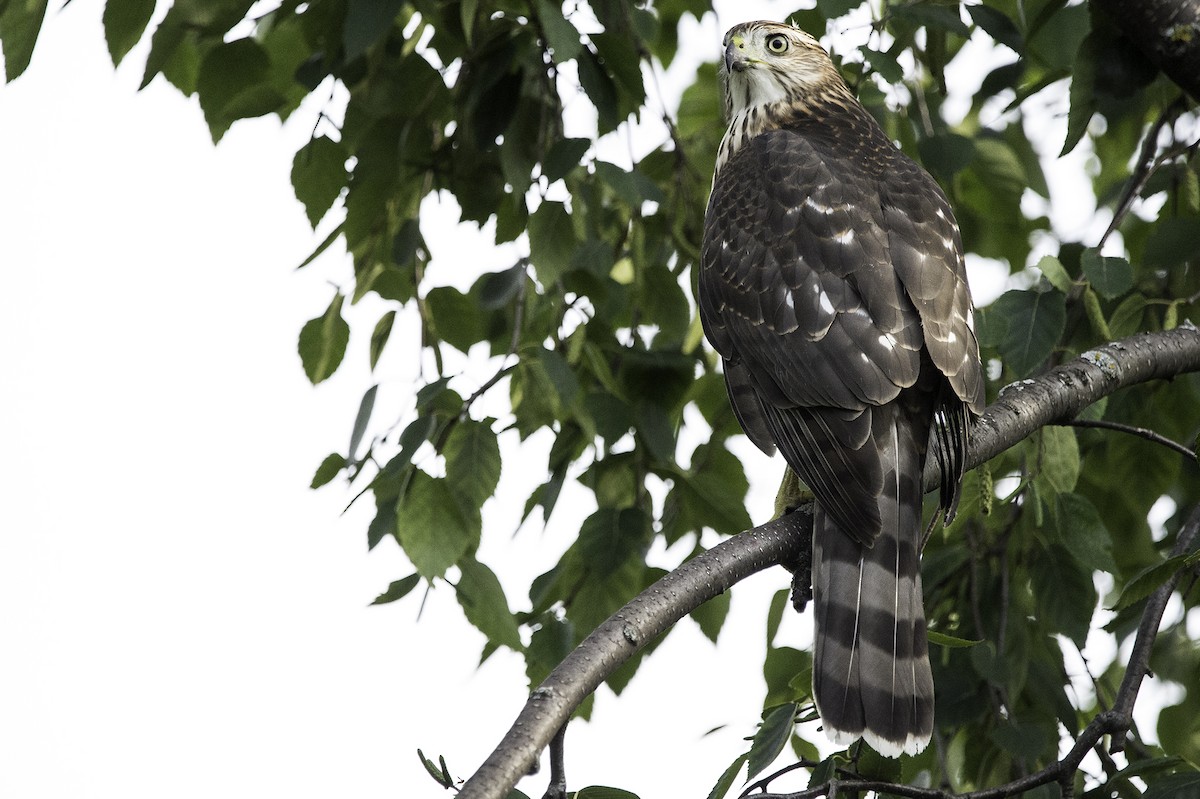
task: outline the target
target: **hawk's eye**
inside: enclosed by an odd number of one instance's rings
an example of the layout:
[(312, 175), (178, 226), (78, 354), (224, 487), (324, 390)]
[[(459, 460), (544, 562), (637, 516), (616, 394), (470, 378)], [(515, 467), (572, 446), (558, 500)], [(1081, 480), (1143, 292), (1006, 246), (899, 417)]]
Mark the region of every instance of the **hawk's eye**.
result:
[(786, 52), (789, 46), (789, 42), (786, 36), (782, 34), (774, 34), (767, 38), (766, 43), (767, 48), (771, 53), (780, 54)]

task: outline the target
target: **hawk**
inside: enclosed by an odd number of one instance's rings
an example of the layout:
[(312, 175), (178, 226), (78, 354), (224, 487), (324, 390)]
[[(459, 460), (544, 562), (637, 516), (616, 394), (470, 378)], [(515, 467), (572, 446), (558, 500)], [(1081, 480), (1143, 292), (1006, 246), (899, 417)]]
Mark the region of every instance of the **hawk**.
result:
[(984, 405), (983, 381), (959, 231), (947, 199), (931, 176), (898, 149), (850, 91), (826, 52), (811, 35), (792, 26), (762, 21), (737, 25), (724, 36), (725, 108), (729, 124), (719, 150), (705, 224), (699, 283), (699, 309), (706, 336), (722, 358), (731, 403), (747, 437), (769, 454), (777, 449), (815, 496), (812, 578), (815, 613), (813, 692), (823, 727), (831, 739), (845, 745), (861, 737), (883, 755), (916, 754), (930, 742), (933, 724), (933, 686), (928, 656), (919, 563), (924, 464), (931, 445), (941, 472), (940, 506), (952, 517), (961, 487), (970, 425)]

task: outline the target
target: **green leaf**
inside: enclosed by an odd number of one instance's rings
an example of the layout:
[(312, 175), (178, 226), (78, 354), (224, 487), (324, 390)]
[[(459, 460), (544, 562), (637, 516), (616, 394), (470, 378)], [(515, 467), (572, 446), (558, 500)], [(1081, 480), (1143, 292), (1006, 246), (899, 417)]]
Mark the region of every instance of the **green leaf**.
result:
[[(817, 9), (825, 19), (830, 20), (838, 18), (857, 8), (862, 5), (863, 0), (816, 0), (816, 5)], [(825, 31), (811, 31), (814, 36), (824, 32)]]
[(323, 381), (334, 373), (343, 359), (349, 339), (349, 326), (340, 314), (344, 299), (343, 295), (338, 293), (322, 316), (309, 320), (301, 329), (298, 348), (304, 370), (307, 376), (314, 385)]
[(1065, 294), (1072, 288), (1073, 282), (1059, 258), (1048, 255), (1040, 259), (1036, 267), (1054, 288)]
[(643, 510), (636, 508), (601, 508), (585, 519), (581, 526), (577, 543), (579, 553), (583, 561), (595, 577), (602, 579), (615, 572), (632, 559), (641, 559), (650, 534), (650, 521)]
[[(525, 269), (520, 263), (510, 268), (499, 272), (485, 273), (477, 282), (479, 303), (485, 310), (496, 310), (505, 306), (517, 296), (526, 277)], [(473, 286), (472, 295), (476, 293)]]
[(935, 630), (927, 630), (927, 637), (930, 643), (952, 649), (957, 648), (966, 648), (975, 646), (982, 643), (982, 639), (976, 640), (959, 638), (942, 633)]
[(348, 452), (349, 459), (354, 460), (359, 445), (365, 433), (371, 417), (378, 387), (378, 383), (370, 387), (363, 396), (353, 426)]
[(588, 786), (574, 794), (574, 799), (640, 799), (637, 795), (633, 793), (622, 789), (604, 786)]
[(1096, 333), (1104, 340), (1113, 340), (1113, 335), (1102, 310), (1099, 298), (1095, 290), (1089, 284), (1085, 289), (1082, 295), (1086, 315)]
[(214, 142), (218, 142), (234, 120), (265, 115), (280, 108), (285, 102), (284, 96), (271, 84), (270, 59), (262, 45), (249, 37), (218, 45), (208, 52), (201, 61), (196, 83), (199, 101)]
[(895, 84), (903, 81), (904, 74), (902, 67), (893, 54), (874, 49), (866, 44), (858, 48), (866, 63), (887, 82)]
[(1086, 568), (1116, 573), (1117, 567), (1112, 555), (1112, 538), (1095, 506), (1083, 495), (1072, 493), (1062, 493), (1056, 498), (1058, 521), (1057, 529), (1059, 544)]
[(384, 537), (395, 534), (396, 502), (395, 497), (385, 498), (376, 493), (376, 514), (368, 525), (367, 536), (368, 550), (373, 550)]
[(409, 487), (397, 509), (396, 524), (397, 539), (421, 576), (431, 580), (440, 577), (478, 543), (481, 529), (481, 520), (478, 513), (469, 514), (455, 497), (446, 480), (432, 477), (418, 469), (413, 474)]
[(106, 0), (102, 19), (109, 51), (115, 68), (123, 59), (141, 38), (154, 12), (156, 0)]
[(1040, 291), (1033, 289), (1008, 291), (993, 304), (997, 310), (1007, 320), (1007, 330), (999, 344), (1000, 353), (1006, 363), (1017, 376), (1025, 376), (1043, 364), (1056, 346), (1065, 328), (1066, 310), (1064, 295), (1056, 291)]
[(372, 601), (371, 605), (380, 605), (390, 603), (401, 599), (413, 590), (419, 582), (420, 578), (419, 574), (414, 573), (405, 578), (398, 580), (392, 582), (386, 590)]
[(1101, 56), (1098, 40), (1093, 33), (1089, 33), (1079, 45), (1071, 78), (1069, 93), (1070, 102), (1066, 137), (1059, 157), (1065, 156), (1073, 150), (1082, 138), (1096, 110), (1095, 89), (1095, 82)]
[(1178, 555), (1172, 556), (1161, 562), (1145, 568), (1138, 573), (1124, 586), (1111, 610), (1120, 611), (1142, 600), (1173, 578), (1179, 570), (1200, 561), (1200, 551), (1187, 555)]
[(616, 87), (612, 79), (595, 54), (585, 48), (579, 54), (577, 58), (578, 71), (580, 82), (585, 92), (597, 110), (599, 134), (603, 135), (616, 129), (622, 118), (619, 114)]
[(907, 4), (890, 6), (890, 10), (896, 19), (902, 19), (917, 25), (946, 31), (957, 35), (965, 39), (970, 37), (970, 30), (960, 17), (957, 4), (951, 7), (942, 6), (920, 0)]
[(1148, 304), (1147, 298), (1140, 293), (1135, 292), (1123, 300), (1113, 312), (1108, 325), (1112, 341), (1132, 335), (1141, 330), (1145, 310)]
[(48, 4), (48, 0), (10, 0), (6, 3), (0, 3), (0, 48), (3, 52), (5, 76), (6, 80), (11, 82), (24, 73), (30, 62)]
[(1009, 17), (999, 10), (982, 4), (967, 5), (967, 11), (976, 25), (981, 28), (994, 40), (1008, 47), (1019, 55), (1024, 53), (1024, 40), (1016, 25)]
[(345, 166), (349, 154), (342, 145), (324, 136), (318, 136), (310, 141), (295, 154), (291, 174), (291, 181), (297, 198), (304, 206), (310, 225), (315, 228), (345, 187), (348, 175)]
[(469, 622), (486, 635), (491, 644), (505, 646), (515, 651), (522, 651), (522, 646), (517, 623), (511, 612), (501, 584), (492, 570), (470, 555), (459, 561), (461, 575), (456, 587), (457, 598)]
[(1046, 426), (1040, 432), (1040, 476), (1047, 480), (1056, 492), (1069, 492), (1074, 489), (1080, 473), (1080, 456), (1078, 443), (1072, 428), (1058, 426)]
[(767, 688), (764, 701), (764, 707), (771, 707), (784, 703), (811, 700), (812, 668), (812, 656), (807, 652), (786, 646), (768, 648), (763, 667), (763, 674)]
[(426, 303), (432, 316), (434, 329), (438, 337), (465, 354), (472, 346), (485, 338), (484, 318), (479, 304), (476, 300), (453, 287), (445, 286), (431, 289), (426, 298)]
[(1158, 778), (1147, 780), (1147, 787), (1140, 799), (1200, 799), (1200, 772), (1191, 771)]
[(697, 448), (692, 457), (693, 469), (687, 473), (680, 472), (673, 489), (681, 506), (679, 510), (685, 530), (698, 530), (708, 527), (722, 534), (732, 535), (750, 528), (752, 524), (745, 502), (749, 484), (741, 461), (722, 445), (707, 443)]
[(743, 766), (749, 758), (749, 754), (742, 754), (737, 757), (725, 770), (721, 775), (706, 799), (724, 799), (732, 787), (738, 776)]
[(576, 241), (571, 220), (564, 204), (556, 201), (544, 201), (530, 217), (528, 231), (530, 246), (530, 258), (543, 285), (551, 285), (569, 269), (576, 245)]
[(715, 644), (729, 612), (731, 595), (728, 591), (716, 596), (705, 602), (689, 614), (696, 621), (704, 635)]
[(581, 160), (591, 145), (591, 140), (584, 138), (566, 138), (557, 141), (551, 146), (542, 164), (542, 174), (550, 182), (554, 182), (566, 176), (572, 169), (580, 164)]
[(971, 164), (976, 155), (976, 147), (973, 139), (954, 133), (942, 133), (923, 138), (916, 144), (922, 162), (930, 172), (945, 184), (949, 184), (957, 173)]
[(625, 204), (632, 208), (640, 208), (642, 202), (648, 200), (661, 203), (665, 198), (657, 186), (643, 175), (635, 171), (631, 172), (609, 162), (597, 160), (595, 164), (596, 175), (615, 192)]
[(1133, 286), (1133, 268), (1124, 258), (1102, 256), (1093, 248), (1087, 248), (1080, 259), (1083, 273), (1095, 290), (1107, 299), (1113, 299), (1127, 293)]
[(1161, 267), (1172, 267), (1182, 264), (1195, 257), (1195, 246), (1200, 237), (1200, 218), (1182, 216), (1164, 219), (1158, 224), (1146, 242), (1143, 257), (1146, 266)]
[(535, 0), (538, 19), (553, 55), (554, 63), (559, 64), (577, 57), (583, 48), (579, 31), (563, 16), (561, 3), (548, 0)]
[(395, 309), (385, 313), (378, 321), (372, 333), (369, 346), (370, 368), (374, 370), (391, 333), (396, 315)]
[(536, 625), (531, 635), (529, 644), (525, 651), (526, 673), (531, 687), (539, 685), (560, 662), (572, 651), (574, 644), (572, 629), (570, 624), (557, 616), (551, 610), (536, 618)]
[(797, 707), (795, 703), (788, 703), (768, 710), (762, 724), (753, 739), (748, 757), (747, 781), (751, 779), (768, 767), (783, 750), (792, 733)]
[(772, 648), (782, 621), (783, 614), (788, 606), (789, 589), (780, 589), (775, 592), (769, 605), (766, 623), (766, 645), (768, 649)]
[(296, 267), (297, 270), (302, 269), (310, 264), (314, 261), (341, 235), (344, 229), (344, 222), (337, 225), (305, 260)]
[(465, 420), (454, 426), (447, 440), (443, 454), (446, 459), (446, 478), (454, 493), (474, 508), (480, 508), (494, 493), (501, 474), (501, 456), (497, 437), (488, 423)]
[(143, 77), (139, 89), (143, 89), (172, 62), (186, 35), (186, 25), (178, 5), (173, 5), (152, 35), (150, 51), (148, 55)]
[(386, 35), (404, 4), (403, 0), (348, 0), (344, 25), (342, 30), (343, 60), (348, 63), (363, 54), (375, 43)]
[(553, 390), (554, 398), (558, 401), (560, 417), (565, 415), (566, 409), (573, 405), (579, 392), (579, 380), (564, 357), (555, 350), (542, 349), (537, 352), (537, 361)]
[[(1049, 631), (1062, 633), (1082, 648), (1086, 640), (1097, 601), (1097, 596), (1090, 571), (1081, 567), (1072, 555), (1060, 547), (1051, 545), (1042, 556), (1037, 558), (1030, 564), (1031, 582), (1037, 602), (1038, 616)], [(998, 662), (1005, 660), (997, 657)]]
[(433, 763), (433, 761), (424, 755), (424, 754), (419, 748), (417, 751), (419, 758), (429, 775), (437, 782), (445, 788), (451, 788), (454, 784), (454, 780), (449, 774), (444, 757), (439, 757), (440, 765)]
[(343, 468), (347, 465), (345, 457), (338, 453), (334, 453), (327, 456), (322, 462), (316, 471), (309, 488), (316, 489), (327, 484), (332, 481)]

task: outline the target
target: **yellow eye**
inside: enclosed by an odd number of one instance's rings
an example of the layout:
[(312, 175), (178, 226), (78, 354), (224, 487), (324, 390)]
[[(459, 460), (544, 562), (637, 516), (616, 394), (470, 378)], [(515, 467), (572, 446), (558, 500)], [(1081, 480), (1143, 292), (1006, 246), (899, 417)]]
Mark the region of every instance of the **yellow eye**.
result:
[(782, 34), (775, 34), (768, 37), (766, 41), (767, 48), (771, 53), (780, 54), (786, 52), (789, 46), (789, 42), (786, 36)]

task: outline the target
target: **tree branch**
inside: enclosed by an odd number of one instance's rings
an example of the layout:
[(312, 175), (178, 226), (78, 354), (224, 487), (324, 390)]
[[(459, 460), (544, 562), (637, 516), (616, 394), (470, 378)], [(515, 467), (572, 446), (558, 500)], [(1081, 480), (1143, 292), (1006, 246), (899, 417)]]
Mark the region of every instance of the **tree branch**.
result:
[[(535, 690), (504, 739), (459, 792), (460, 799), (504, 799), (579, 704), (625, 661), (688, 613), (751, 574), (798, 556), (811, 532), (811, 517), (803, 508), (727, 540), (675, 569), (595, 629)], [(1022, 440), (1043, 425), (1071, 418), (1096, 401), (1125, 387), (1200, 370), (1200, 331), (1189, 324), (1170, 331), (1142, 334), (1098, 347), (1040, 376), (1005, 387), (974, 427), (966, 465), (972, 469)], [(1154, 640), (1151, 634), (1144, 655), (1137, 645), (1114, 709), (1099, 714), (1083, 732), (1070, 752), (1050, 767), (1011, 784), (1025, 790), (1074, 772), (1080, 760), (1103, 735), (1118, 731), (1127, 720), (1145, 671), (1149, 645)], [(1152, 594), (1142, 621), (1147, 628), (1156, 598), (1166, 601), (1175, 581)], [(905, 789), (900, 795), (934, 799), (950, 795), (930, 789)], [(993, 799), (1014, 794), (991, 789), (966, 795), (972, 799)], [(927, 491), (937, 486), (935, 457), (926, 473)], [(850, 789), (855, 783), (840, 781), (836, 787)], [(1188, 523), (1191, 537), (1199, 524)], [(1161, 607), (1151, 629), (1156, 633)]]
[[(1127, 733), (1132, 723), (1132, 713), (1141, 684), (1149, 670), (1149, 659), (1166, 605), (1180, 578), (1182, 570), (1150, 594), (1142, 615), (1125, 675), (1118, 692), (1114, 708), (1098, 713), (1079, 736), (1067, 754), (1039, 771), (1000, 786), (960, 794), (936, 789), (927, 789), (863, 780), (832, 780), (822, 785), (799, 792), (786, 794), (757, 793), (754, 799), (813, 799), (824, 796), (833, 796), (840, 791), (880, 791), (913, 799), (1007, 799), (1051, 782), (1058, 782), (1064, 786), (1063, 796), (1069, 795), (1066, 789), (1083, 759), (1106, 734), (1111, 735), (1110, 752), (1123, 751)], [(1171, 552), (1172, 556), (1187, 554), (1200, 531), (1200, 505), (1189, 516)]]

